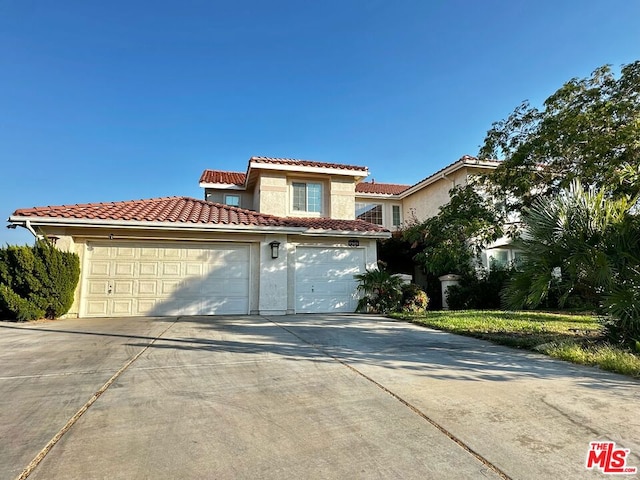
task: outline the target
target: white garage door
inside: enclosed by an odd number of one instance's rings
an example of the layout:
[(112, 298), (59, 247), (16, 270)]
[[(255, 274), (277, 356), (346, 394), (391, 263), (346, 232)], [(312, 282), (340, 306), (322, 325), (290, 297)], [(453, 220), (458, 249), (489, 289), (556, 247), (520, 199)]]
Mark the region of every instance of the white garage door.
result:
[(232, 244), (200, 245), (188, 245), (172, 243), (158, 244), (122, 243), (113, 241), (108, 243), (88, 243), (85, 253), (81, 307), (80, 315), (84, 317), (123, 316), (238, 314), (247, 314), (249, 309), (249, 246)]
[(357, 282), (352, 276), (365, 272), (365, 249), (343, 248), (298, 247), (296, 251), (296, 313), (315, 313), (354, 312), (358, 304)]

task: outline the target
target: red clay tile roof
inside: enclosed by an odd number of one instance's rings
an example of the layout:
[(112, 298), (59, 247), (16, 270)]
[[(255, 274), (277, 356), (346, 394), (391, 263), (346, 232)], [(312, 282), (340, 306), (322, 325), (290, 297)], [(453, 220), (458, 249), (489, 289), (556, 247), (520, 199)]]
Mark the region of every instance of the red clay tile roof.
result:
[(395, 195), (400, 193), (410, 187), (410, 185), (393, 184), (372, 182), (361, 182), (356, 185), (356, 192), (359, 193), (376, 194)]
[(11, 217), (45, 218), (117, 221), (162, 222), (189, 224), (240, 225), (263, 227), (285, 227), (347, 231), (384, 232), (383, 227), (358, 220), (335, 220), (323, 218), (286, 218), (263, 214), (253, 211), (186, 197), (165, 197), (127, 201), (40, 207), (16, 210)]
[(199, 183), (224, 184), (241, 186), (245, 183), (246, 174), (241, 172), (236, 172), (212, 170), (207, 169), (202, 173)]
[(254, 156), (249, 159), (249, 162), (284, 165), (296, 165), (310, 167), (312, 167), (342, 169), (353, 170), (363, 170), (367, 171), (368, 167), (332, 163), (328, 163), (308, 160), (304, 160), (285, 158), (278, 158)]
[(344, 231), (380, 232), (387, 231), (383, 228), (384, 227), (359, 220), (339, 220), (327, 218), (283, 218), (282, 220), (290, 226), (293, 227), (303, 227), (311, 229)]

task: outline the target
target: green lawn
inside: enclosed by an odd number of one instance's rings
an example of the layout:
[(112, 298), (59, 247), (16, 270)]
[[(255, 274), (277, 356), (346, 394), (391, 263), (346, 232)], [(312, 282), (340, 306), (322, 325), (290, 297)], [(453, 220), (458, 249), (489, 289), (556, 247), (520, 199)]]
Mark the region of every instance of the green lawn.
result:
[(603, 369), (640, 378), (640, 354), (606, 344), (601, 334), (601, 326), (594, 316), (535, 312), (471, 311), (433, 311), (420, 316), (412, 316), (394, 313), (393, 317), (437, 329), (487, 340), (499, 344), (536, 351), (556, 358), (581, 364), (597, 366)]

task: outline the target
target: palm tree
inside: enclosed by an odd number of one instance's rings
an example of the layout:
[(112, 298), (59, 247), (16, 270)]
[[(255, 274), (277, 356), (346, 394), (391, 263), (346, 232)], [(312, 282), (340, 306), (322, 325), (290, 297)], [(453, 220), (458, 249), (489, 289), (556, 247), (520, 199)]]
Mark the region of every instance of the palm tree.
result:
[(631, 212), (637, 199), (628, 197), (614, 199), (610, 197), (604, 189), (585, 188), (576, 180), (556, 197), (540, 197), (524, 210), (522, 216), (523, 228), (518, 246), (523, 253), (524, 261), (521, 270), (505, 290), (504, 297), (509, 308), (535, 308), (548, 298), (554, 287), (559, 291), (559, 306), (564, 306), (569, 299), (579, 298), (584, 305), (600, 309), (612, 317), (616, 328), (623, 330), (615, 335), (627, 339), (640, 336), (640, 233), (638, 217)]

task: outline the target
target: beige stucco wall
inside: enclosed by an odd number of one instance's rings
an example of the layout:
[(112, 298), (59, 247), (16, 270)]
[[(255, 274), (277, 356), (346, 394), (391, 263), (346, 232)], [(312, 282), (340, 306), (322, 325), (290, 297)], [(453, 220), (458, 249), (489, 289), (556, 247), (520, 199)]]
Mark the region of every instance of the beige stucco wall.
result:
[(330, 209), (329, 214), (330, 218), (338, 219), (351, 220), (355, 219), (355, 183), (352, 178), (345, 179), (343, 178), (332, 178), (330, 184), (329, 200), (330, 204)]
[(450, 199), (449, 194), (449, 190), (455, 186), (467, 184), (467, 169), (463, 168), (447, 176), (443, 176), (427, 186), (403, 199), (402, 206), (402, 216), (405, 221), (411, 221), (416, 218), (420, 222), (438, 214), (440, 207), (448, 203)]
[(289, 208), (289, 200), (287, 178), (284, 174), (272, 173), (274, 174), (264, 174), (259, 177), (256, 188), (259, 191), (257, 211), (261, 213), (269, 214), (279, 216), (286, 216)]

